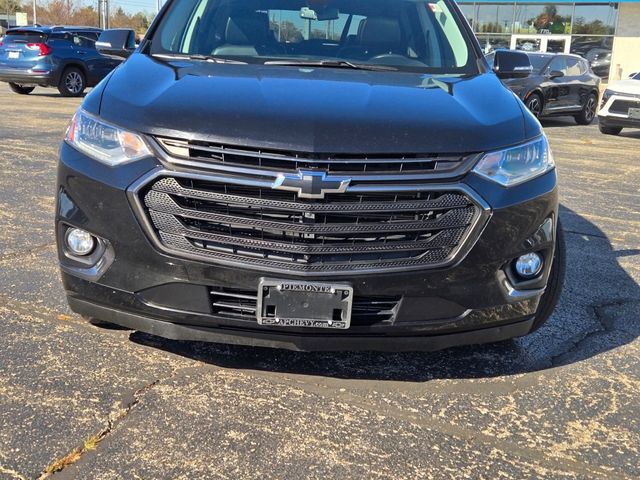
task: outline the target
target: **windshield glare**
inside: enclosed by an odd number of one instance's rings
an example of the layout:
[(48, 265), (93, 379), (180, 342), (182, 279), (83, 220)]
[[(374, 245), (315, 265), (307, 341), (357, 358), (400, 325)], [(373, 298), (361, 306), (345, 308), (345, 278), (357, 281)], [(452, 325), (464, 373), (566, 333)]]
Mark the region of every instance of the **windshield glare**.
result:
[(324, 60), (345, 61), (355, 64), (386, 65), (402, 70), (444, 73), (477, 73), (475, 58), (468, 39), (452, 6), (447, 1), (400, 0), (175, 0), (162, 19), (151, 40), (150, 54), (161, 55), (209, 56), (239, 60), (250, 63), (262, 63), (278, 60), (304, 63)]

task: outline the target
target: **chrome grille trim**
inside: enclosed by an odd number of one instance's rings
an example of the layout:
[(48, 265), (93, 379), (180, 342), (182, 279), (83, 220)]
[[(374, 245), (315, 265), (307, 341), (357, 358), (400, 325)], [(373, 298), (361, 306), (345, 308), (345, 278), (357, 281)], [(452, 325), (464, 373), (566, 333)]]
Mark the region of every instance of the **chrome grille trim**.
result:
[[(319, 202), (283, 202), (279, 200), (262, 199), (231, 195), (224, 195), (196, 188), (191, 190), (204, 201), (228, 202), (236, 200), (239, 204), (279, 210), (293, 208), (301, 212), (326, 212), (330, 215), (339, 215), (345, 206), (354, 208), (347, 215), (368, 215), (415, 208), (419, 205), (439, 211), (451, 208), (458, 211), (447, 216), (447, 211), (440, 218), (413, 222), (359, 224), (313, 224), (277, 222), (252, 218), (242, 218), (203, 211), (190, 211), (177, 204), (169, 195), (188, 196), (183, 186), (175, 180), (198, 181), (261, 188), (271, 184), (248, 178), (167, 170), (158, 168), (138, 180), (127, 192), (138, 220), (157, 249), (169, 255), (228, 266), (300, 275), (346, 275), (448, 267), (462, 260), (478, 239), (490, 216), (489, 206), (467, 184), (369, 185), (350, 186), (345, 194), (395, 194), (401, 192), (437, 192), (440, 196), (417, 201), (403, 202), (391, 207), (387, 202), (334, 204)], [(252, 228), (258, 225), (262, 228), (286, 229), (303, 234), (387, 232), (416, 230), (425, 232), (431, 227), (436, 232), (414, 242), (394, 239), (395, 244), (381, 242), (371, 243), (336, 242), (325, 245), (278, 241), (272, 239), (250, 238), (194, 228), (179, 221), (175, 214), (201, 218), (208, 222), (222, 222)], [(382, 261), (369, 260), (358, 263), (293, 263), (290, 257), (296, 255), (371, 254), (412, 251), (424, 251), (419, 257), (393, 258)], [(467, 211), (459, 203), (459, 196), (463, 194), (468, 201)], [(259, 254), (260, 248), (276, 252), (266, 258)], [(149, 209), (144, 198), (151, 192), (149, 199), (153, 208)], [(151, 185), (158, 185), (158, 191), (152, 190)], [(448, 251), (443, 245), (452, 246)], [(469, 224), (461, 227), (460, 222)]]

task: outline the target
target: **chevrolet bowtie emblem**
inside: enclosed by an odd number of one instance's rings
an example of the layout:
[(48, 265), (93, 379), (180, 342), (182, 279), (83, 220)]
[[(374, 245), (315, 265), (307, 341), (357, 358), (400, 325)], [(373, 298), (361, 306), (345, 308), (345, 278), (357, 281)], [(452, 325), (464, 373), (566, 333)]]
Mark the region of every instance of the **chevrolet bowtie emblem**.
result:
[(315, 171), (299, 170), (297, 174), (280, 174), (272, 186), (273, 189), (295, 191), (300, 198), (324, 199), (326, 193), (344, 193), (347, 189), (351, 181), (351, 178), (328, 176), (325, 172)]

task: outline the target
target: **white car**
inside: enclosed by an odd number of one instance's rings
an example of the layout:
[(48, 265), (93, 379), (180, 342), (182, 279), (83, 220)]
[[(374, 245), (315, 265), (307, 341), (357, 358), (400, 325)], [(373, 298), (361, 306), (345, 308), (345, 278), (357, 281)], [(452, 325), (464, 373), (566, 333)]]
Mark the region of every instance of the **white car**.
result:
[(605, 134), (618, 135), (623, 128), (640, 128), (640, 71), (631, 75), (629, 79), (620, 81), (609, 86), (604, 92), (600, 110), (598, 114), (599, 124), (600, 131)]

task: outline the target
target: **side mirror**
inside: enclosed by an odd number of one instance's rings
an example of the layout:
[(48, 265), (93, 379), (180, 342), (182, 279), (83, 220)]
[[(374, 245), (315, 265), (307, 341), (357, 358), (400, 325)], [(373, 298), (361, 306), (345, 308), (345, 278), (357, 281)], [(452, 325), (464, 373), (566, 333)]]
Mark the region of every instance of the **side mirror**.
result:
[(95, 45), (98, 52), (105, 56), (118, 59), (126, 59), (135, 51), (136, 47), (135, 41), (136, 37), (134, 30), (122, 29), (112, 29), (103, 31)]
[(520, 78), (526, 78), (532, 73), (533, 69), (527, 54), (513, 50), (497, 50), (495, 52), (493, 69), (499, 79)]
[(551, 72), (550, 70), (549, 77), (552, 79), (563, 77), (564, 77), (564, 73), (561, 71), (556, 70), (552, 70)]

